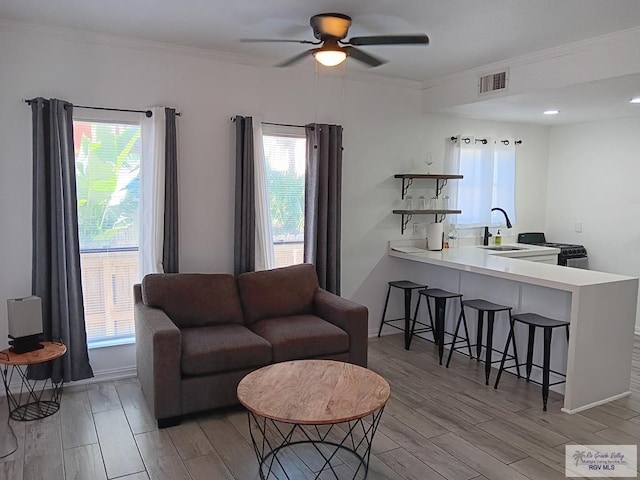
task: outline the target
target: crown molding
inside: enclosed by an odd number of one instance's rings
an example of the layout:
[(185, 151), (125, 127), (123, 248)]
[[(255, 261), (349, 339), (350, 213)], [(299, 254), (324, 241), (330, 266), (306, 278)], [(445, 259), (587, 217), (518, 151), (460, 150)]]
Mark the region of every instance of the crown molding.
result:
[(455, 79), (472, 76), (482, 75), (508, 68), (529, 65), (579, 53), (593, 48), (596, 46), (600, 47), (607, 44), (627, 43), (632, 42), (636, 43), (640, 42), (640, 26), (631, 28), (549, 48), (530, 53), (525, 55), (504, 60), (445, 75), (430, 78), (421, 82), (422, 88), (424, 90), (450, 82)]
[(245, 57), (228, 53), (199, 48), (133, 38), (100, 33), (92, 31), (73, 29), (37, 24), (18, 22), (0, 19), (0, 27), (20, 33), (51, 37), (66, 41), (113, 47), (126, 48), (148, 52), (154, 51), (180, 55), (185, 55), (206, 58), (227, 63), (248, 64)]
[[(153, 52), (198, 58), (225, 63), (260, 68), (274, 68), (271, 62), (259, 57), (244, 56), (210, 49), (178, 45), (170, 43), (151, 41), (100, 33), (91, 31), (71, 29), (37, 24), (26, 23), (0, 19), (0, 29), (13, 31), (31, 36), (37, 35), (56, 38), (65, 41), (111, 47), (125, 48), (152, 53)], [(340, 69), (323, 69), (319, 70), (319, 74), (326, 77), (345, 78), (350, 81), (384, 85), (415, 90), (423, 90), (422, 82), (366, 72)]]

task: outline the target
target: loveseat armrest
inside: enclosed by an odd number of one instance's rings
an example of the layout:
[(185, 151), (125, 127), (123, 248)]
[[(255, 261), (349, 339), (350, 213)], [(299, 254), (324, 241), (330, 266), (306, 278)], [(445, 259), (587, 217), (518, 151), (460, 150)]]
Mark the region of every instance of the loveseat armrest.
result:
[(154, 308), (145, 305), (142, 299), (140, 284), (135, 284), (134, 289), (134, 313), (136, 340), (136, 358), (138, 378), (152, 413), (157, 420), (181, 416), (181, 332), (162, 309)]
[(314, 298), (314, 307), (316, 315), (346, 331), (349, 337), (349, 356), (350, 362), (365, 367), (367, 366), (368, 331), (368, 309), (364, 306), (321, 289), (316, 291)]

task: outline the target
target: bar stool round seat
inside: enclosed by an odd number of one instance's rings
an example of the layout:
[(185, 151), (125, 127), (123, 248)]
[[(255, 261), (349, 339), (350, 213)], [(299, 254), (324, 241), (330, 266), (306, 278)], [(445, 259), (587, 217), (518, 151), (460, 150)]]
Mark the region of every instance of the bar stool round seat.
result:
[[(526, 380), (537, 384), (542, 385), (543, 411), (547, 411), (547, 406), (550, 386), (566, 383), (566, 374), (552, 370), (550, 367), (550, 352), (553, 329), (564, 327), (566, 330), (567, 342), (569, 337), (569, 322), (549, 318), (533, 313), (520, 313), (512, 316), (509, 334), (507, 340), (505, 347), (505, 353), (512, 342), (515, 348), (515, 330), (514, 332), (515, 321), (529, 326), (528, 339), (527, 358), (526, 362), (519, 364), (516, 358), (516, 364), (509, 367), (505, 367), (506, 357), (503, 355), (494, 388), (497, 388), (503, 371), (507, 368), (512, 368), (526, 365)], [(533, 356), (535, 337), (535, 332), (537, 327), (543, 328), (544, 335), (543, 352), (543, 366), (533, 364)], [(543, 379), (542, 383), (530, 380), (533, 365), (542, 369)], [(550, 384), (549, 379), (551, 372), (565, 378), (565, 380), (560, 381)], [(519, 368), (517, 368), (517, 376), (520, 378)]]
[[(419, 292), (418, 302), (416, 307), (412, 329), (412, 334), (432, 331), (433, 335), (434, 341), (438, 347), (439, 362), (441, 366), (444, 350), (444, 346), (452, 343), (445, 344), (445, 334), (452, 335), (445, 331), (445, 324), (446, 302), (448, 299), (459, 298), (462, 306), (462, 294), (448, 291), (436, 288), (426, 288)], [(430, 325), (422, 323), (417, 320), (420, 303), (422, 296), (425, 296), (427, 303)], [(435, 320), (431, 309), (430, 298), (434, 300), (435, 314)], [(416, 323), (424, 326), (424, 328), (414, 332)], [(471, 356), (471, 349), (469, 345), (469, 352)], [(469, 343), (467, 333), (467, 344)], [(466, 321), (464, 324), (466, 330)]]
[[(409, 350), (412, 337), (411, 320), (411, 300), (413, 290), (428, 288), (423, 284), (419, 284), (408, 280), (388, 281), (388, 287), (381, 321), (378, 333), (378, 337), (380, 337), (383, 326), (386, 324), (392, 327), (400, 330), (404, 330), (405, 344), (405, 349)], [(391, 289), (393, 287), (404, 291), (404, 317), (400, 318), (385, 320)], [(402, 327), (395, 324), (403, 321), (403, 325)]]
[[(459, 348), (454, 346), (457, 341), (457, 334), (461, 321), (465, 324), (466, 330), (466, 322), (465, 307), (476, 310), (478, 313), (476, 343), (471, 347), (476, 347), (476, 360), (480, 362), (483, 344), (482, 340), (484, 325), (484, 314), (487, 313), (487, 329), (485, 346), (485, 384), (489, 386), (489, 381), (491, 369), (491, 365), (502, 360), (493, 360), (493, 353), (494, 351), (507, 356), (507, 348), (503, 351), (497, 350), (493, 348), (493, 335), (495, 318), (495, 314), (501, 312), (507, 312), (511, 323), (511, 315), (512, 307), (498, 304), (482, 299), (462, 300), (462, 306), (454, 334), (454, 338), (452, 346), (449, 353), (446, 366), (449, 367), (453, 352)], [(513, 355), (508, 355), (509, 358), (514, 358), (518, 365), (516, 345), (514, 341), (513, 348)], [(468, 332), (467, 334), (467, 343), (468, 341)]]

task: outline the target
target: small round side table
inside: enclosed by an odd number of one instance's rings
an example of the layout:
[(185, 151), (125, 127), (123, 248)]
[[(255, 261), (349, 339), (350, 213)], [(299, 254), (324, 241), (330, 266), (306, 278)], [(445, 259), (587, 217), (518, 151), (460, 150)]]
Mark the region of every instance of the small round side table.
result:
[[(63, 381), (54, 384), (51, 379), (41, 380), (35, 380), (27, 378), (28, 366), (47, 362), (61, 357), (68, 351), (64, 344), (56, 342), (41, 342), (44, 348), (30, 352), (19, 354), (14, 353), (8, 348), (0, 352), (0, 372), (6, 393), (10, 419), (21, 421), (30, 421), (50, 416), (59, 410), (62, 391)], [(19, 379), (19, 391), (16, 391), (17, 381), (12, 385), (14, 378)]]

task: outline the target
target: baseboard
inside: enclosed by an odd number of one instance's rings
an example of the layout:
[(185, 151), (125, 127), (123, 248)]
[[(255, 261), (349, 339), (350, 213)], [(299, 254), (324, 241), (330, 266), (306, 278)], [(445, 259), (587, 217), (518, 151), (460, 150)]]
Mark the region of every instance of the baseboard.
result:
[(138, 374), (135, 366), (130, 367), (115, 369), (109, 369), (98, 371), (94, 371), (94, 377), (91, 378), (73, 382), (69, 382), (65, 384), (70, 386), (91, 384), (100, 382), (117, 380), (122, 379), (135, 377)]
[(631, 395), (631, 390), (623, 393), (612, 396), (605, 399), (601, 400), (582, 406), (572, 409), (560, 408), (564, 413), (573, 414), (590, 409), (594, 407), (608, 403)]

